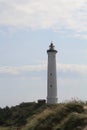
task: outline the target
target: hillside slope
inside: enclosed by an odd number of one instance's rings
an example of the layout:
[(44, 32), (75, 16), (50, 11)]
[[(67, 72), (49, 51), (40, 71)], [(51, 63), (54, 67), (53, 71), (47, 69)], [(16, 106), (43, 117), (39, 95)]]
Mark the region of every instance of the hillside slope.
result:
[(19, 130), (17, 129), (24, 130), (87, 130), (87, 113), (86, 104), (85, 104), (81, 102), (73, 101), (73, 102), (57, 104), (58, 105), (37, 104), (39, 103), (23, 103), (17, 106), (9, 108), (7, 107), (3, 109), (0, 109), (0, 130)]

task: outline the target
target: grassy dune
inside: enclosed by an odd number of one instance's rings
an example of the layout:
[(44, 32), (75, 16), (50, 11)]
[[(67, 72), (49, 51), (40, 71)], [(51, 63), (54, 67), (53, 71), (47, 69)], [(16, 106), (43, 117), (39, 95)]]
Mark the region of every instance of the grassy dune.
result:
[(9, 112), (12, 112), (8, 115), (10, 115), (10, 119), (9, 117), (5, 120), (3, 125), (0, 128), (0, 130), (17, 130), (17, 126), (18, 127), (22, 130), (87, 130), (87, 104), (82, 102), (73, 101), (68, 103), (63, 103), (55, 105), (40, 104), (34, 103), (23, 103), (17, 106), (10, 108), (9, 107)]

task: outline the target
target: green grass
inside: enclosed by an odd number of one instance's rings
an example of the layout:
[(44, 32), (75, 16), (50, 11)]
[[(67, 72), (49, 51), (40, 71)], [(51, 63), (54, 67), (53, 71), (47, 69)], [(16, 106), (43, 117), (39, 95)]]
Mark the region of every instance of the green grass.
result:
[(6, 127), (0, 127), (0, 130), (10, 130), (10, 128)]
[(66, 103), (62, 104), (47, 106), (45, 109), (45, 114), (43, 110), (42, 112), (35, 115), (28, 119), (28, 123), (27, 124), (23, 130), (45, 130), (43, 129), (48, 130), (75, 130), (73, 129), (77, 127), (77, 129), (80, 128), (78, 129), (85, 127), (85, 126), (87, 123), (87, 116), (85, 116), (85, 112), (84, 109), (83, 104), (75, 101), (75, 102)]
[[(17, 106), (10, 108), (6, 108), (3, 110), (4, 112), (0, 118), (1, 119), (2, 119), (2, 127), (0, 127), (0, 130), (16, 130), (17, 127), (22, 127), (22, 130), (83, 130), (86, 126), (87, 128), (87, 103), (86, 103), (79, 101), (74, 101), (66, 103), (62, 103), (55, 105), (51, 105), (43, 104), (43, 105), (35, 103), (23, 103)], [(4, 117), (6, 117), (6, 119), (2, 118)]]

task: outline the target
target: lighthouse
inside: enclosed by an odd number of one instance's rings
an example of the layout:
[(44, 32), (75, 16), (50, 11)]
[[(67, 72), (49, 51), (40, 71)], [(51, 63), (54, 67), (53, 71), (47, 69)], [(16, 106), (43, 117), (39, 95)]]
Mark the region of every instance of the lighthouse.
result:
[(57, 102), (57, 80), (56, 65), (56, 58), (57, 50), (55, 50), (55, 45), (54, 47), (53, 43), (51, 43), (48, 50), (47, 49), (48, 59), (48, 63), (47, 78), (47, 104), (56, 104)]

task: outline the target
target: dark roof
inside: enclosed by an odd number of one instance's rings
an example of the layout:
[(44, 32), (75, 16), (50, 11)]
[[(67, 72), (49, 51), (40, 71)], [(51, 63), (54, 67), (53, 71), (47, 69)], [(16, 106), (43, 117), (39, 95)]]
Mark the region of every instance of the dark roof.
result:
[(48, 51), (47, 49), (47, 54), (49, 52), (53, 52), (57, 53), (57, 50), (49, 49)]

